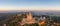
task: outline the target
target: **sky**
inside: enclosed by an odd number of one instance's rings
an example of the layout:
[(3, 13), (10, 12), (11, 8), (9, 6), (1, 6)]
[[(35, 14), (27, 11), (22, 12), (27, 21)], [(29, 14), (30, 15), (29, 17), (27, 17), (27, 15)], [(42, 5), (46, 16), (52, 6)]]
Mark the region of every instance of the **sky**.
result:
[(60, 0), (0, 0), (0, 10), (4, 11), (5, 10), (60, 10)]

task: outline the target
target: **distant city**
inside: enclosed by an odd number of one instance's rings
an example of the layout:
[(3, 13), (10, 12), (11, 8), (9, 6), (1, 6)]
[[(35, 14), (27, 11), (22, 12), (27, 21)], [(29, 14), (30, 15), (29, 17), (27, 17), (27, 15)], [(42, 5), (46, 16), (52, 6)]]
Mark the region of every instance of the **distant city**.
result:
[(22, 11), (20, 12), (10, 12), (0, 13), (0, 26), (60, 26), (60, 12), (56, 11), (23, 11), (25, 12)]

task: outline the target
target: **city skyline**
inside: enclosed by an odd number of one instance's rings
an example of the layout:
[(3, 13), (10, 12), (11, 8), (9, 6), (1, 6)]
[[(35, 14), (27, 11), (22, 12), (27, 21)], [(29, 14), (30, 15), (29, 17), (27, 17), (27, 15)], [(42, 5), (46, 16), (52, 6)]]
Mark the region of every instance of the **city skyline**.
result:
[(60, 10), (60, 0), (0, 0), (0, 11), (3, 11), (6, 10), (4, 11), (9, 10)]

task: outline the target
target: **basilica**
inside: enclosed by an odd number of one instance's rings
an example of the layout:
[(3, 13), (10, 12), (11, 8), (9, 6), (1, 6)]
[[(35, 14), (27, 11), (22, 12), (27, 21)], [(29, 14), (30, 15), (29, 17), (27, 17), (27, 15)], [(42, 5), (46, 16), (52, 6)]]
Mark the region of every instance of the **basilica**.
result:
[(21, 25), (27, 24), (31, 24), (35, 23), (35, 19), (33, 18), (31, 13), (30, 12), (26, 14), (26, 18), (23, 18), (22, 23), (21, 21)]

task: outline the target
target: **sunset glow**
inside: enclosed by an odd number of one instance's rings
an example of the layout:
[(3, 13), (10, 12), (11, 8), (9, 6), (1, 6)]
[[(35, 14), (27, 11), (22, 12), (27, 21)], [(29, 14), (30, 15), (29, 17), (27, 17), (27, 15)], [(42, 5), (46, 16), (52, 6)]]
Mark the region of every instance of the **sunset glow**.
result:
[(60, 0), (0, 0), (0, 11), (4, 10), (2, 11), (6, 10), (4, 11), (9, 10), (60, 10)]

